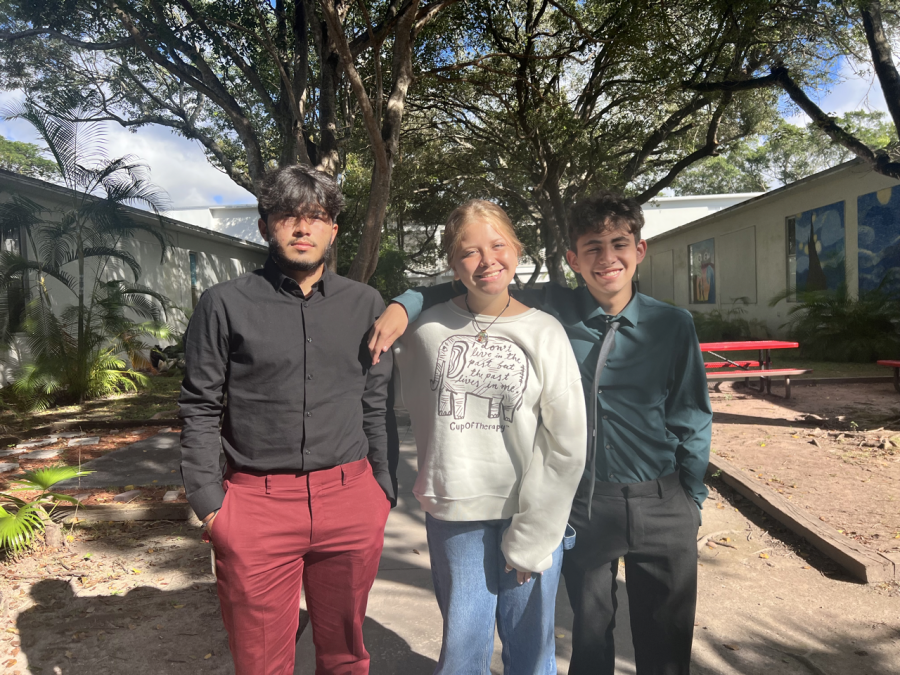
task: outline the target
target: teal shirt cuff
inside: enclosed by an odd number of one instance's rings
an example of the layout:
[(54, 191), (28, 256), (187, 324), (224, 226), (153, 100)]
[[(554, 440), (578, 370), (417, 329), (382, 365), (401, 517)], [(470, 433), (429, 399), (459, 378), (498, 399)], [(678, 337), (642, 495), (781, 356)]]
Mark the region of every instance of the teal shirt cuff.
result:
[(396, 302), (404, 307), (408, 315), (409, 323), (412, 323), (418, 319), (423, 309), (424, 300), (422, 294), (414, 289), (406, 290), (403, 294), (392, 299), (392, 302)]

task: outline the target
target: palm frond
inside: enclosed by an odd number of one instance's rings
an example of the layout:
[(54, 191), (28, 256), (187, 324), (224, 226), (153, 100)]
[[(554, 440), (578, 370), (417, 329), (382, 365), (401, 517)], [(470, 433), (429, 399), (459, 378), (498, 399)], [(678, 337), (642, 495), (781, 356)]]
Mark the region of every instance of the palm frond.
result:
[(20, 552), (26, 548), (34, 538), (35, 534), (44, 530), (44, 524), (39, 510), (43, 508), (39, 504), (29, 503), (10, 511), (0, 506), (0, 547), (15, 552)]
[(75, 478), (83, 477), (94, 472), (90, 471), (84, 471), (72, 466), (51, 466), (27, 471), (11, 479), (11, 483), (22, 486), (13, 489), (18, 490), (41, 490), (46, 491), (58, 483)]
[(13, 193), (9, 201), (0, 204), (0, 227), (20, 227), (26, 230), (31, 230), (42, 222), (40, 214), (46, 211), (45, 207), (21, 195)]

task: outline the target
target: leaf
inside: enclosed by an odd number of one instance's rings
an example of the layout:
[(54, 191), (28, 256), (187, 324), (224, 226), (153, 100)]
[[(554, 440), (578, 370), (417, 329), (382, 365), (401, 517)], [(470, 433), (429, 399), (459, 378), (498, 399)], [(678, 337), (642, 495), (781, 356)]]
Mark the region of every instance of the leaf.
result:
[(769, 555), (766, 553), (760, 553), (758, 558), (767, 559), (769, 558)]
[[(21, 476), (15, 478), (12, 482), (24, 486), (16, 489), (21, 490), (29, 490), (38, 489), (46, 491), (57, 483), (74, 478), (86, 476), (94, 472), (90, 471), (81, 471), (77, 467), (61, 466), (52, 466), (24, 472)], [(65, 497), (69, 500), (73, 499), (63, 495), (56, 495), (57, 499)]]
[(174, 609), (180, 609), (184, 607), (186, 605), (182, 604), (174, 604), (172, 605)]
[(0, 547), (16, 552), (20, 552), (32, 542), (36, 533), (44, 530), (44, 524), (39, 512), (41, 508), (38, 504), (31, 503), (19, 507), (15, 512), (11, 514), (0, 506)]
[(212, 653), (209, 653), (202, 657), (206, 660), (211, 658), (212, 657)]
[(136, 568), (131, 568), (131, 571), (135, 574), (137, 575), (142, 573), (142, 571)]
[(723, 646), (732, 651), (739, 651), (740, 647), (736, 645), (728, 644), (723, 644)]

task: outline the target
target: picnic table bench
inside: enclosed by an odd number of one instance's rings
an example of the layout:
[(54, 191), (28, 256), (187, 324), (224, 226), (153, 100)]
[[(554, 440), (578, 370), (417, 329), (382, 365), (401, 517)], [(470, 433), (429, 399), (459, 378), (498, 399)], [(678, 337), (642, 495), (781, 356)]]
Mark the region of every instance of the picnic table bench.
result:
[(893, 368), (893, 384), (895, 389), (900, 393), (900, 360), (878, 360), (876, 364), (888, 367)]
[[(783, 378), (785, 382), (785, 398), (789, 399), (791, 395), (791, 376), (809, 373), (810, 369), (786, 368), (771, 368), (771, 349), (798, 348), (800, 343), (772, 340), (763, 341), (745, 341), (700, 343), (701, 351), (708, 353), (720, 359), (719, 361), (705, 363), (708, 381), (731, 380), (744, 379), (748, 384), (751, 377), (759, 378), (759, 391), (771, 394), (771, 381), (775, 378)], [(758, 360), (733, 361), (718, 353), (729, 351), (759, 351)]]

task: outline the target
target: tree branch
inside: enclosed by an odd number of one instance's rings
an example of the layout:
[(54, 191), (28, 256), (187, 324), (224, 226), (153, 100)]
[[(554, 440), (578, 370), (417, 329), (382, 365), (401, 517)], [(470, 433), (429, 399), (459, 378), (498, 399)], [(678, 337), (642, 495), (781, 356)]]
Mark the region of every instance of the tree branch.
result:
[(717, 136), (722, 117), (731, 101), (733, 96), (730, 92), (726, 92), (723, 96), (710, 121), (704, 146), (696, 150), (675, 164), (666, 175), (635, 198), (641, 204), (645, 203), (657, 195), (672, 183), (683, 170), (692, 164), (706, 157), (716, 155), (719, 145)]
[(874, 69), (882, 88), (887, 106), (889, 110), (896, 129), (900, 130), (900, 76), (894, 64), (890, 44), (885, 33), (881, 13), (881, 4), (878, 0), (874, 1), (860, 7), (866, 37), (872, 56)]
[(105, 51), (134, 46), (135, 42), (133, 37), (124, 38), (112, 41), (99, 43), (87, 42), (73, 38), (50, 28), (36, 28), (18, 32), (0, 31), (0, 39), (11, 43), (18, 40), (43, 35), (80, 49), (95, 51)]

